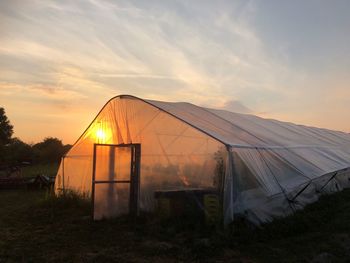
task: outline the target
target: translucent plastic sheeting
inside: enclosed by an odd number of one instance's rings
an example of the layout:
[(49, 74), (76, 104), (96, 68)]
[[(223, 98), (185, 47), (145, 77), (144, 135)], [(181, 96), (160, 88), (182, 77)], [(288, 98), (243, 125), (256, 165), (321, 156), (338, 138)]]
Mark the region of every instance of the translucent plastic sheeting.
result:
[[(350, 167), (350, 135), (345, 133), (272, 120), (265, 119), (250, 115), (233, 113), (226, 111), (203, 108), (187, 103), (173, 103), (149, 101), (153, 104), (180, 118), (190, 124), (204, 131), (207, 135), (218, 139), (230, 148), (232, 153), (229, 157), (227, 162), (224, 207), (226, 223), (232, 222), (234, 214), (246, 216), (264, 208), (264, 212), (255, 213), (256, 218), (250, 216), (250, 220), (259, 223), (271, 220), (272, 216), (282, 216), (287, 214), (291, 211), (290, 199), (294, 198), (293, 194), (298, 194), (298, 198), (303, 200), (300, 204), (304, 205), (313, 201), (317, 200), (317, 192), (320, 184), (316, 179), (327, 177), (328, 173)], [(312, 182), (312, 186), (308, 185)]]
[[(141, 100), (130, 97), (117, 98), (110, 101), (101, 111), (96, 118), (68, 153), (61, 164), (55, 186), (58, 192), (61, 188), (76, 190), (81, 193), (91, 194), (93, 149), (94, 143), (114, 144), (141, 143), (140, 210), (153, 210), (155, 205), (154, 192), (158, 190), (169, 190), (201, 188), (218, 188), (224, 174), (219, 175), (217, 167), (221, 155), (225, 150), (224, 145), (193, 127), (157, 108)], [(96, 211), (96, 218), (102, 217), (106, 214), (101, 210)], [(103, 162), (103, 154), (101, 158), (101, 167), (108, 167), (108, 161)], [(106, 189), (102, 189), (100, 194), (105, 196)]]
[(96, 150), (96, 156), (95, 179), (97, 181), (116, 181), (114, 180), (123, 181), (130, 181), (131, 154), (131, 147), (118, 147), (111, 145), (112, 146), (102, 145), (97, 145)]
[(129, 213), (129, 200), (130, 184), (124, 184), (126, 183), (120, 184), (105, 183), (103, 184), (95, 184), (94, 207), (94, 219), (97, 220), (105, 218), (110, 218), (122, 215), (125, 215)]
[(120, 147), (101, 145), (97, 145), (96, 149), (94, 195), (94, 219), (96, 220), (104, 218), (108, 218), (128, 214), (129, 212), (130, 181), (131, 157), (131, 147)]
[[(321, 153), (316, 149), (314, 154), (310, 148), (305, 152), (300, 150), (296, 151), (291, 151), (284, 149), (272, 150), (268, 150), (241, 148), (236, 149), (232, 148), (232, 159), (234, 169), (231, 174), (235, 177), (233, 190), (236, 194), (232, 201), (228, 206), (231, 207), (236, 215), (244, 216), (254, 223), (258, 224), (270, 221), (274, 218), (287, 215), (304, 206), (317, 200), (321, 193), (325, 193), (338, 191), (349, 186), (350, 170), (346, 168), (350, 164), (341, 162), (341, 158), (332, 160), (329, 155), (335, 154), (333, 150), (320, 152), (329, 157), (325, 160), (330, 170), (324, 170), (325, 166), (322, 165), (318, 166), (316, 160), (311, 159)], [(233, 218), (226, 218), (228, 223)], [(307, 155), (312, 158), (306, 160)]]
[[(57, 191), (63, 188), (75, 190), (87, 194), (91, 193), (93, 148), (94, 143), (116, 144), (141, 143), (140, 209), (150, 210), (154, 209), (154, 191), (193, 188), (209, 188), (224, 189), (223, 195), (225, 222), (227, 223), (233, 220), (235, 214), (254, 214), (261, 222), (271, 219), (268, 215), (285, 214), (291, 207), (289, 199), (302, 190), (298, 197), (304, 204), (315, 199), (311, 189), (320, 187), (320, 183), (315, 183), (320, 178), (325, 178), (333, 172), (350, 167), (350, 135), (346, 133), (260, 118), (256, 116), (204, 108), (187, 103), (174, 103), (145, 100), (126, 95), (114, 98), (107, 103), (65, 157), (60, 166), (55, 185)], [(264, 212), (251, 212), (261, 208), (265, 202)]]
[(276, 218), (287, 216), (309, 204), (317, 201), (322, 194), (327, 194), (340, 191), (345, 188), (349, 188), (350, 169), (342, 170), (337, 173), (334, 172), (321, 176), (287, 191), (278, 193), (273, 195), (269, 195), (260, 188), (253, 188), (242, 191), (240, 191), (238, 197), (232, 204), (232, 210), (234, 210), (235, 217), (243, 217), (245, 218), (254, 224), (259, 225), (259, 224), (269, 222)]
[(204, 108), (188, 103), (174, 103), (154, 101), (148, 101), (148, 102), (180, 118), (190, 124), (204, 131), (208, 134), (228, 145), (235, 147), (267, 147), (271, 148), (276, 147), (312, 147), (316, 146), (327, 147), (342, 147), (348, 151), (350, 146), (350, 135), (342, 132), (310, 127), (284, 122), (257, 117), (252, 115), (235, 113), (227, 111)]

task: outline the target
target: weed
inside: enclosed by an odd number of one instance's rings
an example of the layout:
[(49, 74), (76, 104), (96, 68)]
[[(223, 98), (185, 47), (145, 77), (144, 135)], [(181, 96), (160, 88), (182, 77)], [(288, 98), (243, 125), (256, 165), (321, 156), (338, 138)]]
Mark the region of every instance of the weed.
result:
[(307, 262), (317, 257), (321, 258), (325, 255), (336, 262), (343, 262), (350, 258), (350, 189), (336, 194), (322, 197), (319, 202), (313, 204), (287, 218), (277, 219), (272, 223), (263, 225), (259, 228), (253, 227), (244, 220), (238, 220), (227, 229), (208, 227), (192, 218), (180, 218), (163, 221), (152, 214), (143, 214), (138, 218), (132, 219), (127, 216), (111, 220), (92, 221), (90, 199), (68, 192), (58, 197), (47, 191), (34, 191), (16, 190), (16, 191), (0, 191), (0, 261), (50, 262), (91, 262), (102, 261), (117, 262), (124, 261), (135, 262), (146, 261), (171, 262), (182, 261), (186, 262), (199, 261), (211, 262), (222, 261), (269, 262), (291, 262), (302, 261)]

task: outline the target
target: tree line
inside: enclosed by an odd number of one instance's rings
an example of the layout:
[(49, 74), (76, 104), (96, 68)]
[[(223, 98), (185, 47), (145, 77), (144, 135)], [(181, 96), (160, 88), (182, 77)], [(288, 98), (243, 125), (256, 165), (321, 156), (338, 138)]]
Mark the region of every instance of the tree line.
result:
[(71, 145), (64, 145), (60, 139), (52, 137), (47, 137), (42, 141), (38, 143), (32, 144), (28, 144), (22, 141), (18, 137), (13, 137), (13, 126), (10, 122), (6, 115), (4, 107), (0, 107), (0, 167), (12, 166), (16, 165), (27, 164), (40, 164), (55, 163), (59, 162), (61, 158), (71, 147)]

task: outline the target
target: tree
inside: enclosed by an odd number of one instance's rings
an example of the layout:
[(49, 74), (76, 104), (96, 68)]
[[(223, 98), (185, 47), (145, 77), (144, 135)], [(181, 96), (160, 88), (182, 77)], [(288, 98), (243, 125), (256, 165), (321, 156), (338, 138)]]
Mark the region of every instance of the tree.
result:
[(35, 161), (41, 163), (50, 163), (59, 162), (62, 156), (69, 150), (70, 146), (68, 145), (64, 146), (61, 140), (51, 137), (47, 137), (49, 138), (45, 138), (42, 142), (33, 145), (34, 155)]
[(13, 132), (13, 127), (7, 117), (5, 113), (5, 111), (3, 107), (0, 107), (0, 147), (10, 143)]
[(13, 127), (10, 122), (6, 115), (3, 107), (0, 107), (0, 168), (10, 166), (17, 165), (21, 164), (25, 162), (34, 163), (43, 163), (45, 164), (59, 162), (61, 158), (71, 147), (71, 145), (63, 145), (61, 140), (51, 137), (45, 138), (43, 141), (32, 146), (23, 142), (18, 138), (12, 138), (13, 132)]
[(18, 138), (12, 138), (10, 144), (9, 142), (6, 146), (2, 147), (2, 156), (0, 159), (0, 163), (4, 163), (8, 165), (17, 165), (23, 162), (27, 162), (31, 163), (32, 159), (33, 151), (31, 146), (23, 142)]

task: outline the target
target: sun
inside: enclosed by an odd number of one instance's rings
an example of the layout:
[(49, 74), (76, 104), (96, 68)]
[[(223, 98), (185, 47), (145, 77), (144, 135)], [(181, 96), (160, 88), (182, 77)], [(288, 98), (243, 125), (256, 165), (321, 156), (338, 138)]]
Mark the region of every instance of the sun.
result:
[(98, 140), (99, 141), (104, 141), (106, 139), (106, 135), (105, 131), (101, 128), (98, 128), (96, 132), (96, 137)]

